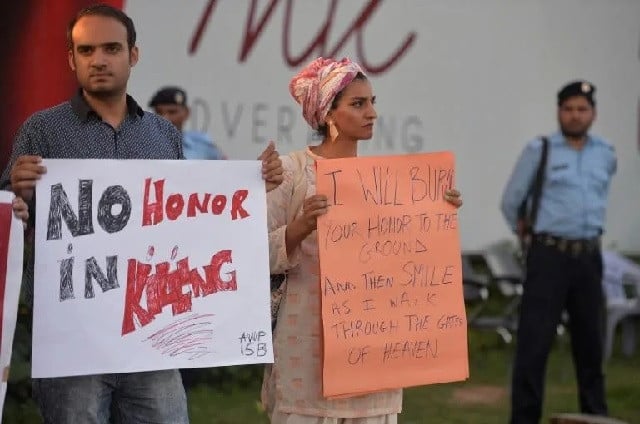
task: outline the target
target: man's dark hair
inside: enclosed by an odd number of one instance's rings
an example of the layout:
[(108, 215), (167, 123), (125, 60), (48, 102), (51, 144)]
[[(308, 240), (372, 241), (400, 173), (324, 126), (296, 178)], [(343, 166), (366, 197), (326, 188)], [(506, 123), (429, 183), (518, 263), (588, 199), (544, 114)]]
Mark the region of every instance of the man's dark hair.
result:
[(72, 30), (80, 19), (87, 16), (97, 16), (113, 18), (119, 21), (125, 26), (127, 33), (127, 39), (128, 49), (130, 50), (135, 46), (136, 38), (136, 32), (132, 19), (121, 10), (112, 6), (105, 4), (97, 4), (83, 9), (77, 13), (77, 14), (70, 22), (67, 29), (67, 44), (69, 50), (73, 50)]

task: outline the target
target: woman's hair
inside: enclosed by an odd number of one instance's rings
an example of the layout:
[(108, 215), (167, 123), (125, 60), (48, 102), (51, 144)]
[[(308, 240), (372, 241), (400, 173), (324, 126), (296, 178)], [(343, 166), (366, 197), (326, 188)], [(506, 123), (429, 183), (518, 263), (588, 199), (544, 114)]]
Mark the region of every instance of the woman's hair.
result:
[[(330, 110), (336, 109), (338, 103), (342, 97), (343, 93), (346, 87), (336, 94), (331, 103)], [(317, 132), (323, 138), (327, 136), (328, 132), (328, 126), (325, 122), (318, 127)], [(365, 74), (361, 72), (358, 72), (353, 80), (368, 80)]]
[(335, 106), (337, 95), (360, 74), (360, 78), (365, 78), (365, 73), (359, 65), (347, 58), (339, 60), (319, 57), (310, 63), (291, 79), (289, 86), (289, 90), (292, 96), (302, 108), (302, 115), (312, 129), (318, 130), (320, 126), (324, 125), (326, 116), (330, 109)]

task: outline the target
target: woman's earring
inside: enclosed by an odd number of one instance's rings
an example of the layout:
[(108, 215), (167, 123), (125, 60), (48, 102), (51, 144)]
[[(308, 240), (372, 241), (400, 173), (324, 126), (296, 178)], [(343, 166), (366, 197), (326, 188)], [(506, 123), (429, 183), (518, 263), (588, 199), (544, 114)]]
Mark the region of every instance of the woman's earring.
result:
[(332, 142), (335, 142), (339, 134), (339, 132), (333, 121), (329, 121), (331, 122), (328, 122), (329, 135)]

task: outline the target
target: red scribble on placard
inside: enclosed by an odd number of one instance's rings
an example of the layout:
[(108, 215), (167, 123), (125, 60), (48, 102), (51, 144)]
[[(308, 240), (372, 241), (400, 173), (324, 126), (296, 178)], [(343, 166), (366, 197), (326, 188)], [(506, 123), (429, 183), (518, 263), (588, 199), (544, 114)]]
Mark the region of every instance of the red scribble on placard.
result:
[[(147, 325), (170, 304), (173, 316), (192, 311), (192, 298), (209, 295), (222, 291), (237, 291), (236, 270), (225, 272), (227, 280), (223, 280), (222, 269), (223, 265), (232, 263), (232, 250), (221, 250), (212, 256), (209, 264), (202, 267), (204, 274), (204, 279), (197, 268), (189, 268), (189, 257), (178, 260), (174, 270), (170, 270), (170, 262), (163, 262), (155, 265), (155, 273), (151, 273), (153, 265), (140, 262), (135, 259), (128, 259), (127, 282), (122, 330), (122, 335), (133, 332), (136, 328), (134, 320), (140, 328)], [(141, 305), (143, 294), (146, 294), (146, 305)], [(185, 293), (183, 287), (191, 289)]]
[(149, 336), (146, 340), (150, 342), (152, 346), (163, 354), (174, 357), (179, 355), (188, 354), (190, 360), (199, 358), (212, 352), (210, 346), (213, 339), (212, 318), (215, 314), (198, 314), (196, 313), (178, 320)]

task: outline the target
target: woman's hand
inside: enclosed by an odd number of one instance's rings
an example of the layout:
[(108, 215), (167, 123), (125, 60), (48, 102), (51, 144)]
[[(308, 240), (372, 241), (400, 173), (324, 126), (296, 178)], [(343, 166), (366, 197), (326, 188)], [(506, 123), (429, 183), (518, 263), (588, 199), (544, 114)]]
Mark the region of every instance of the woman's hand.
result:
[(322, 215), (327, 213), (328, 209), (327, 196), (323, 195), (313, 195), (304, 200), (302, 207), (302, 214), (299, 219), (301, 219), (305, 229), (309, 233), (317, 229), (317, 218)]
[(262, 161), (262, 176), (265, 181), (266, 191), (267, 193), (278, 187), (283, 181), (283, 169), (281, 160), (278, 152), (275, 148), (275, 143), (271, 140), (266, 148), (257, 159)]
[(313, 195), (304, 200), (302, 207), (302, 214), (287, 226), (285, 236), (287, 255), (291, 255), (294, 250), (298, 247), (303, 240), (317, 228), (317, 218), (321, 215), (325, 214), (328, 210), (327, 197), (324, 195)]
[(463, 201), (461, 197), (461, 193), (456, 189), (450, 189), (445, 192), (444, 199), (451, 204), (458, 208), (462, 207)]

